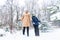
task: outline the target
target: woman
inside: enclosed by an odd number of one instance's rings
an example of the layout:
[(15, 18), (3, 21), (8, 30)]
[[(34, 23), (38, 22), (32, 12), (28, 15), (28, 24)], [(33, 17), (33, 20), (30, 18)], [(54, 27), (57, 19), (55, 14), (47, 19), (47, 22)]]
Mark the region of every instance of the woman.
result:
[(25, 35), (25, 30), (27, 27), (27, 36), (29, 36), (29, 28), (31, 19), (30, 21), (30, 15), (28, 11), (27, 10), (24, 14), (23, 12), (23, 15), (21, 19), (23, 24), (23, 35)]
[(37, 17), (33, 15), (32, 17), (32, 21), (35, 31), (35, 36), (39, 36), (39, 30), (38, 26), (40, 21), (39, 21)]

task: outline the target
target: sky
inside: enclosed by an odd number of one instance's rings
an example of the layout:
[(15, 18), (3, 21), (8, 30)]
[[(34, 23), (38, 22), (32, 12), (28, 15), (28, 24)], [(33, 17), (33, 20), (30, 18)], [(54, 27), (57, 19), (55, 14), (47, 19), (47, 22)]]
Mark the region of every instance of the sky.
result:
[[(17, 0), (15, 1), (19, 3), (17, 4), (24, 5), (24, 0)], [(4, 5), (6, 1), (7, 0), (0, 0), (0, 6)]]
[[(15, 0), (19, 3), (17, 4), (20, 4), (20, 6), (24, 6), (25, 5), (24, 1), (26, 0)], [(5, 4), (6, 0), (0, 0), (0, 6)], [(43, 0), (39, 0), (38, 3), (39, 5), (40, 3), (40, 7), (42, 3), (43, 5)], [(48, 0), (45, 1), (47, 2)], [(49, 0), (49, 2), (50, 2), (50, 1)]]
[[(47, 4), (51, 4), (51, 0), (39, 0), (38, 3), (40, 6), (41, 8), (42, 6), (42, 5), (46, 3)], [(24, 6), (25, 5), (24, 1), (26, 0), (16, 0), (17, 3), (21, 5), (19, 6)], [(6, 0), (0, 0), (0, 6), (5, 4)], [(56, 1), (57, 0), (55, 0), (55, 1)]]
[(4, 5), (6, 1), (7, 0), (0, 0), (0, 6)]
[[(57, 0), (39, 0), (38, 2), (40, 5), (44, 3), (49, 4), (51, 4), (51, 1), (52, 1), (56, 2)], [(16, 0), (20, 5), (24, 5), (24, 1), (26, 0)], [(0, 5), (6, 4), (5, 3), (6, 0), (0, 0)]]

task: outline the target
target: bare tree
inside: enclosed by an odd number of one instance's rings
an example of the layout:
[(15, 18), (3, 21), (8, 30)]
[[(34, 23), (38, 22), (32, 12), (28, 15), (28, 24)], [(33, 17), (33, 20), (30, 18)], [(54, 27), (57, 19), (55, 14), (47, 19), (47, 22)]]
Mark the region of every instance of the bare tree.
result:
[[(40, 9), (37, 3), (39, 1), (37, 0), (26, 0), (25, 3), (26, 3), (26, 7), (31, 13), (32, 14), (37, 14), (35, 15), (39, 14), (39, 10), (40, 12), (39, 8)], [(38, 6), (38, 7), (37, 8), (37, 6)]]
[[(20, 15), (18, 15), (20, 11), (20, 9), (18, 5), (14, 5), (16, 4), (13, 2), (17, 0), (7, 0), (5, 6), (4, 4), (1, 8), (1, 20), (3, 24), (4, 22), (4, 25), (9, 25), (10, 26), (11, 34), (14, 26), (14, 21), (13, 23), (14, 19), (14, 16), (16, 16), (15, 14), (17, 14), (17, 20), (18, 20), (18, 16)], [(3, 20), (2, 18), (3, 16)]]

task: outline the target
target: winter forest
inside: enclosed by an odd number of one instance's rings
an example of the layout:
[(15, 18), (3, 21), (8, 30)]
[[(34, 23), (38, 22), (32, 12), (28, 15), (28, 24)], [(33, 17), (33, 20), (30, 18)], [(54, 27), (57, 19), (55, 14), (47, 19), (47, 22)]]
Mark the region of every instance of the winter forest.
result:
[[(24, 10), (28, 9), (30, 11), (31, 15), (34, 14), (35, 14), (37, 18), (41, 21), (41, 24), (39, 26), (39, 30), (43, 33), (48, 33), (50, 30), (54, 30), (58, 28), (60, 28), (60, 0), (0, 0), (0, 31), (1, 29), (0, 34), (1, 38), (2, 36), (5, 37), (3, 36), (7, 34), (8, 33), (4, 34), (6, 32), (8, 32), (12, 33), (16, 31), (16, 32), (19, 31), (20, 32), (22, 29), (22, 22), (18, 19), (20, 19), (24, 11)], [(31, 28), (29, 29), (33, 29), (33, 25), (31, 23)], [(12, 40), (12, 38), (9, 39)], [(43, 39), (42, 37), (41, 39)], [(3, 40), (2, 38), (1, 40)], [(35, 40), (37, 40), (36, 38)], [(47, 40), (46, 38), (45, 40)], [(1, 32), (2, 32), (2, 33), (1, 34)], [(19, 35), (20, 35), (21, 34), (19, 34)], [(43, 35), (44, 34), (42, 34), (42, 35)], [(48, 34), (46, 34), (46, 35), (47, 35)], [(10, 37), (10, 36), (9, 35), (9, 37)], [(31, 38), (32, 38), (32, 37), (31, 36)], [(38, 39), (39, 39), (39, 38), (38, 37)], [(8, 39), (7, 38), (7, 40), (8, 40)], [(14, 39), (13, 38), (13, 40), (14, 40)], [(19, 39), (18, 38), (18, 40), (19, 40)]]

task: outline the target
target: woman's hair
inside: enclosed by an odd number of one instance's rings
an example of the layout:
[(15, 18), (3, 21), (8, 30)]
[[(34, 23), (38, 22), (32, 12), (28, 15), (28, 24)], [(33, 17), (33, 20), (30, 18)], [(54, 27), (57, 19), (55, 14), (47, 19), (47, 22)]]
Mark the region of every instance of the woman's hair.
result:
[(27, 10), (24, 12), (28, 13), (30, 11)]

